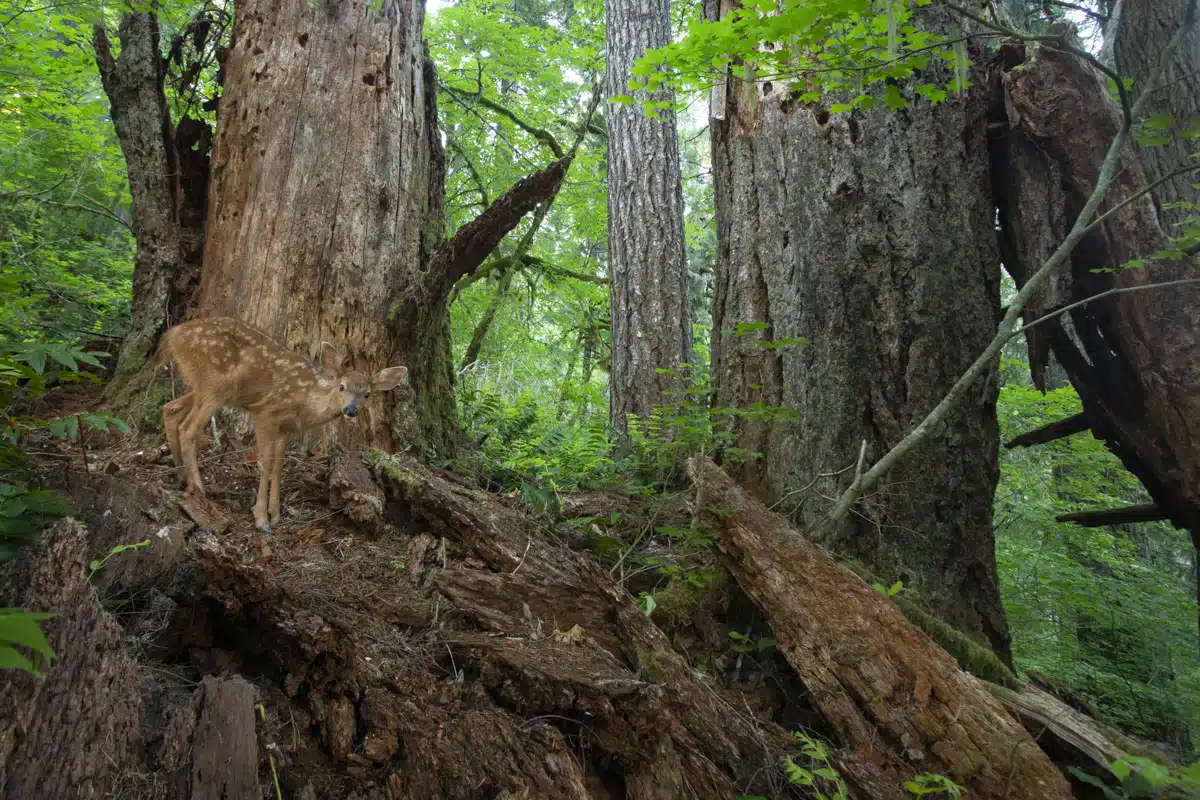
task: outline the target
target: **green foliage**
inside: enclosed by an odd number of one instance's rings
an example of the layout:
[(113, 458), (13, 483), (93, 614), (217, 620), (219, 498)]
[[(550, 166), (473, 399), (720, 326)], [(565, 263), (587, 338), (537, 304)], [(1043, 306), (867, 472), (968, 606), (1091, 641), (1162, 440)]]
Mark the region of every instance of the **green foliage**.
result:
[[(932, 0), (746, 0), (719, 20), (693, 21), (684, 40), (646, 53), (633, 70), (630, 92), (641, 93), (642, 105), (652, 113), (659, 103), (656, 92), (666, 86), (685, 91), (701, 90), (723, 80), (730, 69), (747, 81), (784, 81), (802, 102), (816, 102), (826, 94), (840, 95), (830, 109), (833, 113), (871, 107), (882, 101), (894, 109), (906, 106), (915, 94), (935, 103), (945, 100), (947, 92), (967, 89), (968, 61), (964, 37), (955, 22), (946, 23), (944, 14), (920, 9)], [(950, 69), (932, 70), (937, 64), (946, 64)], [(621, 102), (633, 102), (633, 96), (624, 96)]]
[(115, 556), (128, 550), (138, 549), (146, 547), (150, 544), (150, 540), (146, 539), (139, 542), (113, 546), (103, 559), (93, 559), (89, 565), (89, 570), (88, 581), (111, 559)]
[(1183, 769), (1174, 769), (1147, 758), (1127, 754), (1124, 758), (1113, 762), (1109, 766), (1111, 775), (1119, 787), (1119, 791), (1112, 789), (1110, 784), (1082, 770), (1072, 767), (1068, 770), (1076, 779), (1095, 787), (1109, 800), (1133, 800), (1150, 799), (1195, 800), (1200, 797), (1200, 763), (1195, 763)]
[(103, 4), (42, 4), (0, 14), (0, 186), (0, 340), (19, 341), (29, 337), (69, 342), (82, 333), (118, 333), (128, 321), (134, 244), (126, 226), (129, 201), (122, 155), (108, 117), (108, 103), (100, 88), (91, 42), (91, 23), (116, 19)]
[(129, 428), (124, 421), (104, 413), (83, 413), (45, 419), (35, 415), (14, 413), (15, 407), (41, 398), (49, 391), (66, 383), (96, 379), (91, 373), (78, 371), (80, 363), (98, 366), (97, 356), (104, 353), (86, 352), (77, 347), (60, 343), (22, 342), (6, 347), (0, 346), (0, 435), (0, 561), (11, 558), (17, 546), (29, 540), (47, 525), (67, 512), (68, 507), (58, 495), (39, 487), (36, 467), (21, 449), (22, 439), (32, 432), (44, 431), (76, 442), (82, 430), (108, 431), (110, 426), (128, 434)]
[[(1196, 615), (1191, 544), (1187, 534), (1160, 523), (1088, 529), (1054, 522), (1054, 516), (1087, 508), (1113, 507), (1148, 500), (1136, 479), (1091, 434), (1080, 434), (1036, 447), (1002, 451), (1001, 478), (995, 505), (997, 556), (1002, 594), (1013, 638), (1014, 659), (1020, 669), (1046, 674), (1091, 706), (1103, 718), (1130, 734), (1170, 743), (1184, 753), (1190, 753), (1200, 718), (1200, 663), (1196, 649)], [(1079, 412), (1079, 399), (1069, 387), (1042, 393), (1011, 382), (1000, 391), (999, 414), (1002, 440)]]
[(789, 782), (809, 789), (816, 800), (849, 800), (849, 789), (845, 780), (832, 765), (827, 747), (821, 742), (798, 730), (794, 735), (807, 761), (803, 767), (791, 756), (784, 757), (783, 767)]
[(908, 781), (904, 782), (903, 787), (907, 793), (915, 797), (919, 797), (943, 795), (956, 800), (962, 796), (963, 789), (951, 779), (942, 775), (932, 774), (921, 774)]
[(33, 675), (39, 675), (42, 666), (50, 666), (55, 654), (37, 623), (55, 617), (48, 613), (34, 613), (22, 609), (6, 608), (0, 610), (0, 669), (18, 669)]

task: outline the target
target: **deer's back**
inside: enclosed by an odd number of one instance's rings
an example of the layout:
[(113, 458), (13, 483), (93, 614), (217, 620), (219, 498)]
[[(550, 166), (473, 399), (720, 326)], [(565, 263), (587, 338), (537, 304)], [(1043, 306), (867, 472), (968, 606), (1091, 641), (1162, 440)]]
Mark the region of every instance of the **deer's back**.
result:
[(312, 389), (316, 381), (313, 365), (303, 356), (283, 348), (268, 336), (240, 321), (229, 318), (213, 318), (192, 321), (172, 328), (164, 334), (164, 345), (170, 358), (174, 360), (184, 381), (191, 389), (219, 396), (224, 406), (255, 411), (267, 405), (282, 405), (292, 397)]

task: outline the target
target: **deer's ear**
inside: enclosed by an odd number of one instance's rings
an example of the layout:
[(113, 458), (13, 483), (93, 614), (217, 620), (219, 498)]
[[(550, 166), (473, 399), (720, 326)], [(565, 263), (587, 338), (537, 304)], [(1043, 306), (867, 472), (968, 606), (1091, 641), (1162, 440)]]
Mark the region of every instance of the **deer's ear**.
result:
[(398, 366), (384, 369), (377, 374), (372, 382), (373, 389), (377, 391), (387, 391), (397, 387), (407, 374), (407, 367), (403, 366)]
[(341, 372), (343, 360), (341, 354), (332, 345), (327, 342), (322, 342), (322, 367), (325, 372), (331, 375), (336, 375)]

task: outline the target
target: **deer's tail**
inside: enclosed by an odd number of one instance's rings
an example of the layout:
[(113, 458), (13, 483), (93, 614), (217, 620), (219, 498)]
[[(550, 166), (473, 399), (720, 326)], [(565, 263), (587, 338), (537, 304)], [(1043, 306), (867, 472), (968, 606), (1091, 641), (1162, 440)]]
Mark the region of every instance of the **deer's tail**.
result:
[(173, 360), (172, 343), (172, 338), (173, 328), (168, 328), (161, 336), (152, 363), (153, 370), (158, 370)]

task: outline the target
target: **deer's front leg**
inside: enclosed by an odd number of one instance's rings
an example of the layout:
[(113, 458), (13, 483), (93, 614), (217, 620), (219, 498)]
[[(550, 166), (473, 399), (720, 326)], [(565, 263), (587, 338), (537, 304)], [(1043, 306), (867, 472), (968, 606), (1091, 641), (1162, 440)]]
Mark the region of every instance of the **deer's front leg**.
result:
[(258, 458), (260, 469), (260, 479), (255, 506), (253, 511), (256, 527), (265, 532), (271, 532), (268, 516), (269, 487), (273, 471), (275, 443), (278, 435), (256, 423), (256, 438), (258, 449)]
[(286, 448), (286, 439), (281, 436), (275, 443), (271, 471), (269, 515), (271, 524), (278, 524), (281, 518), (280, 505), (280, 486)]

